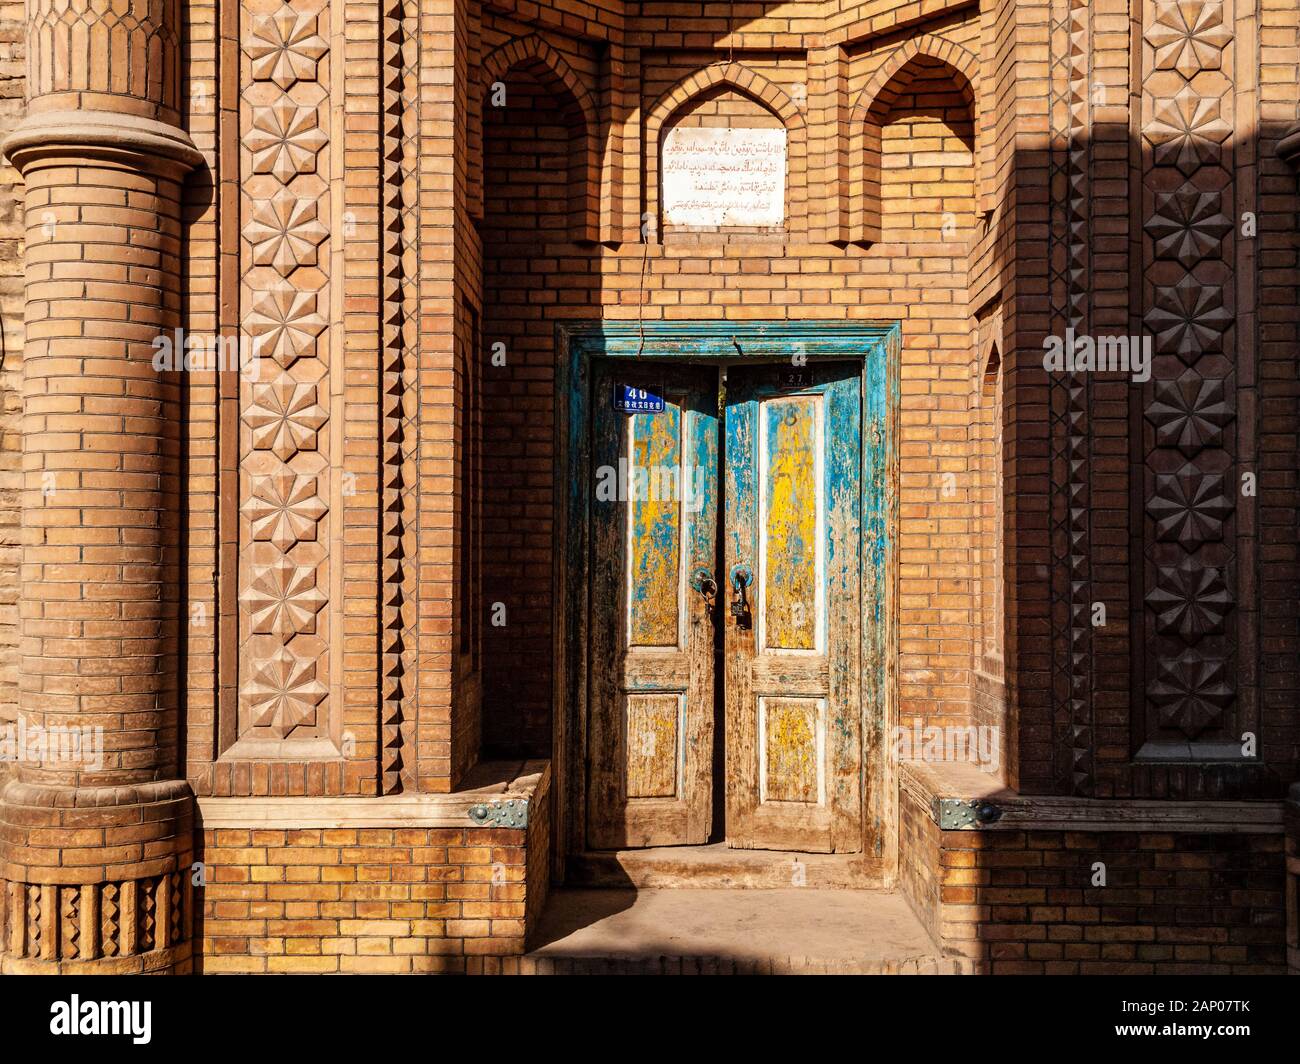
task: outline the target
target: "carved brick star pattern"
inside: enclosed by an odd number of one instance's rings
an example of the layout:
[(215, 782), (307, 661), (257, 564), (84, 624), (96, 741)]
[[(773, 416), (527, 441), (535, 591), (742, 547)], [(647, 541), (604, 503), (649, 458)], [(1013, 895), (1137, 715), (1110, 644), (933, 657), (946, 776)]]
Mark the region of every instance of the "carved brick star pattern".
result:
[(282, 187), (271, 199), (254, 200), (251, 219), (244, 229), (244, 235), (252, 245), (252, 260), (255, 265), (272, 267), (284, 278), (300, 265), (316, 265), (317, 249), (327, 234), (326, 227), (317, 219), (317, 204), (314, 198), (297, 197)]
[(1200, 473), (1190, 463), (1174, 474), (1158, 474), (1155, 478), (1155, 492), (1146, 505), (1148, 512), (1155, 521), (1157, 538), (1161, 541), (1176, 541), (1191, 550), (1206, 542), (1222, 540), (1223, 536), (1223, 520), (1233, 511), (1233, 503), (1226, 494), (1224, 476), (1217, 474)]
[(243, 691), (252, 712), (252, 721), (255, 726), (269, 728), (281, 738), (287, 738), (297, 727), (315, 725), (318, 707), (328, 693), (325, 685), (316, 678), (316, 661), (300, 659), (285, 648), (281, 649), (258, 664)]
[(315, 339), (325, 328), (325, 320), (317, 311), (317, 297), (315, 293), (297, 291), (286, 285), (255, 295), (252, 311), (245, 320), (245, 329), (254, 339), (254, 351), (258, 357), (270, 357), (286, 370), (299, 358), (313, 353)]
[(1218, 251), (1222, 238), (1232, 228), (1233, 222), (1220, 211), (1221, 197), (1219, 193), (1202, 191), (1188, 182), (1174, 192), (1156, 195), (1154, 214), (1145, 227), (1155, 240), (1156, 257), (1178, 260), (1187, 270)]
[(326, 422), (328, 416), (324, 408), (318, 403), (316, 386), (297, 382), (283, 372), (274, 382), (253, 387), (251, 403), (242, 418), (251, 430), (253, 447), (268, 450), (284, 462), (301, 450), (315, 450), (317, 430)]
[(1226, 681), (1226, 663), (1223, 659), (1206, 657), (1192, 649), (1186, 649), (1176, 657), (1158, 659), (1158, 677), (1148, 687), (1149, 696), (1158, 709), (1161, 726), (1177, 728), (1189, 739), (1195, 739), (1207, 730), (1220, 724), (1224, 709), (1233, 701), (1233, 691)]
[(1225, 620), (1234, 603), (1221, 568), (1202, 566), (1189, 557), (1175, 566), (1157, 566), (1155, 587), (1145, 599), (1155, 612), (1157, 630), (1164, 634), (1178, 635), (1185, 643), (1197, 643), (1203, 636), (1223, 632)]
[(1231, 131), (1230, 125), (1222, 118), (1220, 98), (1203, 96), (1186, 85), (1176, 96), (1154, 99), (1154, 118), (1145, 130), (1145, 135), (1154, 147), (1154, 161), (1161, 165), (1173, 164), (1187, 177), (1201, 165), (1218, 161), (1222, 143)]
[(317, 154), (328, 138), (319, 128), (317, 110), (313, 107), (296, 105), (286, 97), (270, 105), (253, 107), (252, 112), (252, 128), (244, 135), (244, 143), (252, 154), (252, 173), (270, 173), (286, 184), (297, 174), (315, 172)]
[(286, 558), (280, 558), (271, 565), (254, 571), (248, 587), (240, 597), (250, 611), (250, 630), (255, 634), (272, 634), (285, 641), (299, 633), (315, 633), (316, 616), (327, 599), (317, 586), (314, 566), (296, 566)]
[(1225, 385), (1222, 380), (1206, 380), (1189, 371), (1176, 381), (1156, 382), (1154, 399), (1147, 409), (1146, 418), (1155, 427), (1158, 445), (1176, 447), (1190, 459), (1205, 448), (1222, 444), (1224, 427), (1236, 416), (1227, 401)]
[(256, 541), (269, 541), (283, 552), (299, 542), (316, 540), (317, 523), (328, 509), (317, 493), (316, 477), (284, 472), (266, 476), (251, 477), (250, 497), (241, 509), (250, 520), (252, 537)]
[(1146, 317), (1147, 324), (1156, 332), (1156, 349), (1162, 353), (1176, 354), (1190, 366), (1202, 353), (1221, 350), (1223, 331), (1232, 319), (1224, 304), (1223, 290), (1221, 286), (1200, 283), (1188, 274), (1174, 286), (1157, 286), (1153, 305)]
[(244, 49), (251, 59), (251, 73), (255, 79), (271, 81), (286, 91), (298, 80), (309, 80), (315, 78), (317, 61), (327, 52), (327, 43), (317, 32), (317, 18), (316, 14), (298, 13), (286, 4), (273, 14), (254, 19), (249, 32), (249, 40)]
[(1154, 68), (1158, 70), (1174, 69), (1188, 80), (1201, 70), (1221, 69), (1223, 50), (1234, 35), (1224, 26), (1222, 3), (1217, 0), (1177, 0), (1158, 4), (1154, 21), (1144, 35), (1155, 50)]

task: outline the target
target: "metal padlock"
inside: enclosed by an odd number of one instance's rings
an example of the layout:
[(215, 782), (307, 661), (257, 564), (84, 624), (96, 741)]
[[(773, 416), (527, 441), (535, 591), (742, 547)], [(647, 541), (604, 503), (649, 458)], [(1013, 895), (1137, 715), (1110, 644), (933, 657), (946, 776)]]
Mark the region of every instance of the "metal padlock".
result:
[(743, 601), (743, 597), (739, 600), (733, 600), (730, 605), (730, 611), (733, 617), (735, 617), (739, 626), (748, 628), (750, 624), (751, 615), (746, 603)]
[(733, 589), (733, 596), (729, 607), (731, 615), (735, 618), (738, 627), (747, 629), (751, 626), (752, 620), (746, 594), (746, 588), (753, 580), (752, 571), (747, 565), (737, 565), (731, 570), (730, 578)]

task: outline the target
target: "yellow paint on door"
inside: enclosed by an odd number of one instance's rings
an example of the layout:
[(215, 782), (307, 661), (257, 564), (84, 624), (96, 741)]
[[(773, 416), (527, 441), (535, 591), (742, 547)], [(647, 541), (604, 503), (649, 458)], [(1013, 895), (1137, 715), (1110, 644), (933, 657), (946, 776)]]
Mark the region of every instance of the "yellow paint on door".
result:
[(766, 646), (779, 649), (815, 649), (816, 643), (817, 608), (816, 604), (818, 507), (816, 476), (816, 397), (804, 396), (769, 400), (764, 406), (767, 470), (766, 485), (766, 543), (764, 577), (764, 629)]

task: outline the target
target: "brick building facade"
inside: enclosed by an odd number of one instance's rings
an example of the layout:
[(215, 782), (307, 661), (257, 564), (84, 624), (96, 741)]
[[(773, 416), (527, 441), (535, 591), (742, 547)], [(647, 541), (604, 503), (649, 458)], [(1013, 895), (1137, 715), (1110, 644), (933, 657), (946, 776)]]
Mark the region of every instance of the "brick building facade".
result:
[[(751, 3), (236, 0), (74, 5), (34, 0), (4, 10), (3, 366), (0, 370), (0, 723), (15, 737), (0, 796), (0, 970), (8, 972), (537, 972), (596, 963), (537, 953), (547, 906), (577, 885), (789, 887), (903, 900), (929, 941), (930, 960), (873, 969), (1043, 973), (1300, 972), (1300, 378), (1300, 89), (1300, 11), (1293, 0), (958, 0)], [(637, 530), (635, 500), (607, 514), (590, 485), (600, 447), (641, 446), (632, 415), (605, 437), (608, 371), (651, 383), (668, 410), (722, 424), (716, 559), (694, 574), (674, 552), (672, 638), (692, 676), (668, 708), (625, 680), (616, 737), (603, 747), (608, 634), (635, 627), (640, 560), (600, 581)], [(744, 402), (759, 410), (819, 410), (807, 481), (817, 534), (840, 519), (834, 475), (852, 478), (846, 536), (816, 549), (808, 647), (827, 680), (811, 694), (758, 661), (775, 644), (778, 559), (733, 566)], [(690, 224), (668, 208), (670, 143), (777, 133), (783, 166), (775, 224)], [(840, 471), (832, 367), (852, 363), (863, 444)], [(738, 700), (758, 684), (757, 783), (745, 777)], [(628, 752), (637, 720), (670, 729), (671, 764)], [(94, 764), (39, 742), (73, 728), (94, 737)], [(988, 740), (980, 759), (928, 751), (934, 736)], [(1051, 364), (1052, 344), (1131, 361)], [(784, 534), (773, 497), (758, 505), (763, 545)], [(675, 958), (655, 970), (717, 969), (719, 957)], [(743, 632), (748, 578), (760, 634)]]

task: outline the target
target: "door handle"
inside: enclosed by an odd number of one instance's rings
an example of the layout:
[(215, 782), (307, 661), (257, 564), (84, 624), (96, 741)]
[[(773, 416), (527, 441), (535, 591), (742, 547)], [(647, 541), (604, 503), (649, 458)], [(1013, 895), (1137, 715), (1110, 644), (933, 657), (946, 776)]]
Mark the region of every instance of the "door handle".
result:
[(709, 570), (700, 567), (693, 573), (690, 580), (690, 586), (710, 601), (716, 596), (718, 588), (716, 581)]
[(753, 583), (753, 572), (748, 563), (738, 563), (731, 567), (729, 577), (733, 590), (738, 593)]

